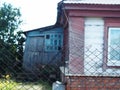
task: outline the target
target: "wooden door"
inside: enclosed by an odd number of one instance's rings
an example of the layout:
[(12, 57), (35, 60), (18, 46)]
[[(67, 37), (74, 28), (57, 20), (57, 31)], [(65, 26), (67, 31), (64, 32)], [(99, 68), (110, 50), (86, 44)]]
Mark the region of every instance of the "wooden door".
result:
[(44, 50), (44, 37), (28, 37), (28, 39), (26, 43), (26, 48), (24, 54), (24, 60), (23, 65), (25, 69), (31, 71), (31, 70), (36, 71), (38, 66), (38, 65), (42, 64), (43, 60)]
[(28, 45), (29, 43), (29, 50), (27, 51), (33, 51), (38, 52), (38, 51), (42, 52), (44, 49), (44, 37), (30, 37), (29, 41)]

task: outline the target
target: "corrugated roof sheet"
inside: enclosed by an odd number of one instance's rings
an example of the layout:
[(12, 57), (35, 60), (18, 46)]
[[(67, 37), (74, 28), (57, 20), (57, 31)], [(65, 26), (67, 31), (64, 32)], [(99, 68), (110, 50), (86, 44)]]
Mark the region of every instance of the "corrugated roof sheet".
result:
[(73, 4), (105, 4), (116, 5), (120, 5), (120, 0), (64, 0), (64, 3)]

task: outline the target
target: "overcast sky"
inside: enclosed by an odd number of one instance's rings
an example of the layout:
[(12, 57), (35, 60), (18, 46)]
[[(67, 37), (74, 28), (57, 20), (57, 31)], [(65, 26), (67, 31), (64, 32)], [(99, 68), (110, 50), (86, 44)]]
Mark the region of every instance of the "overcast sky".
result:
[(25, 31), (33, 29), (47, 26), (52, 25), (56, 22), (57, 12), (57, 3), (61, 1), (62, 0), (0, 0), (0, 4), (4, 2), (10, 3), (15, 7), (20, 8), (20, 9), (22, 16), (22, 20), (24, 21), (22, 26), (21, 28)]

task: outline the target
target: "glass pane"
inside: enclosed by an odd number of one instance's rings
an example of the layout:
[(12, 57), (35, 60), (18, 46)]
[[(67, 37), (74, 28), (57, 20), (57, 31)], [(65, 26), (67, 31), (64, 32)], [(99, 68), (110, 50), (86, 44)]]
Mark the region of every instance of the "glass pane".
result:
[(51, 35), (51, 38), (53, 38), (53, 35)]
[(108, 46), (109, 54), (109, 59), (112, 60), (120, 60), (120, 28), (110, 28), (109, 31), (108, 43), (109, 47)]
[(113, 45), (120, 45), (120, 30), (110, 30), (110, 44)]
[(50, 35), (46, 35), (46, 39), (50, 39)]
[(55, 35), (55, 38), (57, 38), (57, 35)]
[(61, 40), (59, 40), (59, 46), (61, 46)]
[(61, 39), (61, 35), (59, 35), (60, 40)]
[(54, 42), (53, 41), (55, 40), (51, 39), (51, 44), (52, 46)]
[(54, 44), (56, 47), (57, 43), (57, 40), (54, 40)]
[(112, 48), (110, 48), (110, 60), (120, 60), (120, 53), (119, 49), (114, 48), (116, 49)]

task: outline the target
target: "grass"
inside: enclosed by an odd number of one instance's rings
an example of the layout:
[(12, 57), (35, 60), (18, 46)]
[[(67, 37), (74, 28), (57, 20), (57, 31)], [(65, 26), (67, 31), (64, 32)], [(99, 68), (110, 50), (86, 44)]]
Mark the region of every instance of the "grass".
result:
[(52, 88), (50, 84), (46, 82), (41, 81), (41, 80), (34, 82), (17, 82), (13, 80), (7, 79), (0, 79), (0, 90), (52, 90)]
[(2, 79), (0, 81), (0, 90), (16, 90), (14, 87), (18, 85), (17, 83), (10, 80), (6, 80)]

